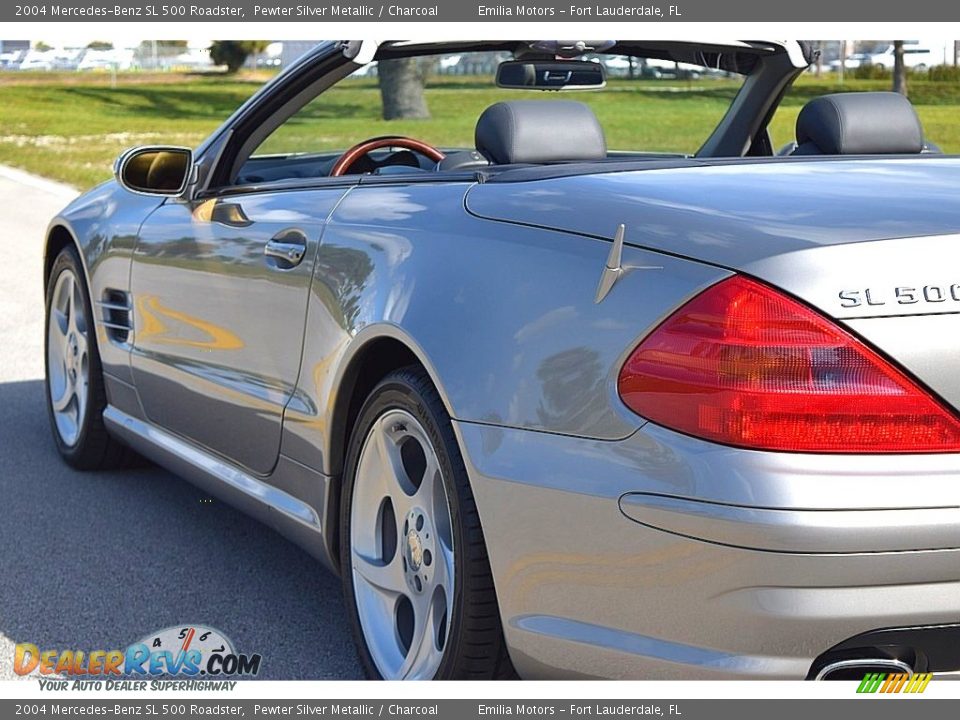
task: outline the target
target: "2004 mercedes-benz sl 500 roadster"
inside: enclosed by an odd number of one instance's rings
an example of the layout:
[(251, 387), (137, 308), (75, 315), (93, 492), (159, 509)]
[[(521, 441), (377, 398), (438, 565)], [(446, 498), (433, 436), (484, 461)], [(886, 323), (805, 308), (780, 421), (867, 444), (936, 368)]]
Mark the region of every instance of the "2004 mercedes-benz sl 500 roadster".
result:
[[(319, 45), (261, 89), (198, 148), (140, 147), (121, 155), (112, 180), (81, 196), (53, 220), (45, 243), (48, 408), (59, 453), (74, 467), (95, 470), (143, 454), (276, 528), (340, 575), (360, 657), (373, 678), (840, 678), (877, 670), (944, 673), (960, 669), (960, 200), (960, 163), (928, 143), (910, 102), (892, 93), (850, 93), (809, 98), (797, 117), (795, 141), (775, 151), (770, 119), (813, 53), (797, 42), (333, 42)], [(368, 65), (417, 56), (425, 63), (474, 53), (491, 67), (491, 87), (461, 97), (473, 140), (458, 148), (400, 136), (363, 139), (347, 151), (324, 151), (324, 128), (337, 120), (337, 89)], [(672, 153), (608, 148), (607, 137), (634, 135), (658, 150), (657, 124), (635, 120), (723, 90), (731, 98), (693, 149)], [(635, 78), (611, 77), (624, 57)], [(464, 81), (436, 76), (452, 93)], [(650, 67), (676, 71), (654, 81)]]

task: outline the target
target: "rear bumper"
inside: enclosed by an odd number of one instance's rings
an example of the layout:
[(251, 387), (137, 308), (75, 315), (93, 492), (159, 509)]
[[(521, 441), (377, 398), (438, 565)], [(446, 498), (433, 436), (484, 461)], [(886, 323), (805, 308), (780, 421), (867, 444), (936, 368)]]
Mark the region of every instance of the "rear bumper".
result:
[(946, 507), (893, 509), (830, 510), (784, 509), (736, 505), (645, 493), (627, 493), (620, 498), (620, 508), (626, 517), (648, 527), (699, 540), (732, 547), (788, 553), (842, 554), (944, 549), (960, 548), (960, 513), (957, 508)]
[(819, 456), (753, 452), (716, 446), (648, 425), (623, 442), (601, 442), (519, 430), (457, 423), (482, 521), (511, 656), (521, 674), (528, 677), (691, 678), (805, 678), (819, 656), (855, 636), (882, 628), (940, 625), (960, 622), (960, 456)]

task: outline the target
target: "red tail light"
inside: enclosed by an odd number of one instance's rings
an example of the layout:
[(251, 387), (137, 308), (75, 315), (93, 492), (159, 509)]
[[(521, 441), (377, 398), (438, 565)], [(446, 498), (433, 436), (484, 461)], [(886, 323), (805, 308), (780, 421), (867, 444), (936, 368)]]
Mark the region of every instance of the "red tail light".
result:
[(641, 342), (621, 369), (618, 385), (621, 398), (635, 412), (660, 425), (715, 442), (756, 449), (830, 453), (920, 453), (960, 451), (960, 421), (906, 375), (853, 336), (812, 309), (756, 281), (736, 276), (714, 285), (681, 307)]

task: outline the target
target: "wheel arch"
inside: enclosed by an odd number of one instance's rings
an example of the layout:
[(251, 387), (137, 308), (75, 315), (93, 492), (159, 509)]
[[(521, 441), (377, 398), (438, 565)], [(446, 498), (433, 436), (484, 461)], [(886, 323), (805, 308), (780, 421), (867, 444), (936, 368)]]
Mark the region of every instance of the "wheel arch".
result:
[(391, 324), (365, 327), (354, 339), (346, 355), (341, 361), (338, 373), (333, 385), (335, 392), (324, 455), (328, 471), (332, 478), (325, 534), (333, 566), (339, 573), (340, 494), (351, 431), (366, 399), (381, 380), (393, 371), (413, 365), (423, 368), (438, 393), (449, 417), (455, 418), (449, 399), (439, 378), (438, 372), (421, 346), (399, 327)]
[(88, 286), (89, 282), (88, 271), (86, 265), (86, 259), (72, 230), (63, 222), (54, 221), (47, 230), (43, 258), (43, 286), (46, 293), (51, 271), (56, 258), (63, 249), (71, 245), (77, 250)]
[[(457, 634), (450, 633), (448, 642), (443, 645), (439, 673), (447, 664), (447, 672), (453, 677), (504, 679), (517, 677), (503, 632), (499, 599), (473, 491), (469, 460), (450, 457), (454, 474), (450, 481), (456, 489), (461, 544), (455, 572), (460, 575), (460, 594), (452, 580), (444, 589), (454, 601), (454, 615), (448, 615), (448, 629), (457, 617)], [(338, 395), (331, 406), (336, 413), (338, 445), (345, 449), (350, 445), (350, 430), (371, 391), (393, 370), (412, 367), (417, 370), (414, 379), (421, 393), (426, 393), (422, 403), (433, 408), (442, 407), (452, 421), (456, 417), (437, 370), (425, 350), (397, 326), (384, 325), (375, 330), (367, 328), (362, 339), (355, 337), (355, 348), (343, 364), (345, 372), (336, 374)], [(349, 547), (353, 540), (349, 507), (344, 503), (344, 511), (336, 514), (336, 544), (332, 546), (336, 570), (344, 582), (351, 624), (358, 637), (361, 661), (370, 668), (373, 664), (363, 628), (354, 592)], [(456, 427), (441, 428), (437, 440), (446, 448), (452, 447), (464, 454), (464, 447)], [(336, 508), (340, 511), (344, 472), (340, 468), (339, 481), (334, 483)], [(391, 408), (392, 403), (386, 402), (372, 407), (379, 413)], [(423, 412), (424, 405), (417, 401), (416, 412)], [(452, 533), (454, 524), (452, 516), (448, 521)], [(396, 564), (397, 551), (390, 554)], [(457, 464), (467, 467), (458, 473)]]
[(341, 359), (340, 367), (333, 385), (335, 396), (329, 425), (330, 429), (325, 456), (330, 474), (337, 476), (342, 473), (351, 429), (366, 399), (377, 384), (391, 372), (410, 365), (418, 365), (424, 369), (440, 396), (448, 415), (452, 418), (456, 417), (437, 370), (422, 347), (408, 334), (396, 325), (383, 325), (369, 326), (356, 335), (345, 357)]

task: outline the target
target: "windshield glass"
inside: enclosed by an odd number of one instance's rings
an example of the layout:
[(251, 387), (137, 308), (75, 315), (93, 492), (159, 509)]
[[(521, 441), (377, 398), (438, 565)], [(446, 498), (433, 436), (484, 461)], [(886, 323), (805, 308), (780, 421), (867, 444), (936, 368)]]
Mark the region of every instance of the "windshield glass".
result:
[(587, 59), (604, 64), (608, 83), (601, 89), (560, 93), (498, 88), (494, 79), (499, 62), (514, 59), (510, 52), (474, 52), (411, 59), (416, 77), (391, 82), (395, 87), (388, 91), (376, 62), (366, 66), (313, 100), (276, 130), (258, 148), (253, 156), (286, 155), (345, 149), (366, 138), (385, 135), (409, 135), (443, 149), (474, 148), (474, 128), (482, 110), (499, 101), (530, 98), (575, 100), (590, 105), (604, 130), (609, 151), (682, 154), (694, 154), (721, 121), (745, 76), (694, 63), (616, 55), (588, 56)]

